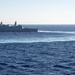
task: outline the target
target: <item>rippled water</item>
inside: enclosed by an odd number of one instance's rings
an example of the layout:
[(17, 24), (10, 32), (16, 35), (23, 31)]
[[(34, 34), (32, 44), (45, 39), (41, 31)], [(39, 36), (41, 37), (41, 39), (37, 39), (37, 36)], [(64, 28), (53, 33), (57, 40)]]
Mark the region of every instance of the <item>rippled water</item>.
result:
[(0, 75), (75, 75), (75, 42), (71, 42), (71, 41), (69, 42), (59, 42), (43, 43), (15, 43), (0, 44)]
[(75, 75), (75, 33), (73, 32), (46, 32), (30, 33), (25, 33), (23, 32), (19, 33), (15, 32), (16, 33), (10, 32), (3, 32), (5, 33), (0, 33), (0, 75)]

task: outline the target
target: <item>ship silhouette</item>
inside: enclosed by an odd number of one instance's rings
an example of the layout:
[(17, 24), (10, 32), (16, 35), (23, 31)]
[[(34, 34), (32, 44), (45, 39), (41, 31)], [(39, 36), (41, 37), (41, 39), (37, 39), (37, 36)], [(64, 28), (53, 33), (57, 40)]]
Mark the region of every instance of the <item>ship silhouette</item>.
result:
[(38, 32), (38, 29), (28, 28), (23, 28), (22, 25), (17, 25), (17, 22), (15, 22), (15, 24), (11, 26), (8, 24), (9, 25), (3, 24), (1, 21), (0, 28), (0, 32)]

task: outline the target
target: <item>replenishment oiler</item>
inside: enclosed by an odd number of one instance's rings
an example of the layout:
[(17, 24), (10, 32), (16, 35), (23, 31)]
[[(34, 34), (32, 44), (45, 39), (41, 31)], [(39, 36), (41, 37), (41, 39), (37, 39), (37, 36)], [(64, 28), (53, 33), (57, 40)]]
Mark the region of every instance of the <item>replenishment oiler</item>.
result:
[(15, 24), (10, 26), (9, 24), (7, 25), (6, 25), (1, 22), (0, 27), (0, 32), (38, 32), (38, 29), (28, 28), (23, 28), (22, 25), (17, 25), (17, 22), (15, 22)]

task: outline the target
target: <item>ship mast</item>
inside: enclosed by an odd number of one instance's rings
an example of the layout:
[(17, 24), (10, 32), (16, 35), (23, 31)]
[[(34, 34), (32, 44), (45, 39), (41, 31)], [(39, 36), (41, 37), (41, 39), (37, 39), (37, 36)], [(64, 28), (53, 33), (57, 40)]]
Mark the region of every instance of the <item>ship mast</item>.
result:
[(15, 20), (15, 25), (13, 26), (17, 26), (17, 22)]
[(0, 25), (3, 25), (2, 21)]

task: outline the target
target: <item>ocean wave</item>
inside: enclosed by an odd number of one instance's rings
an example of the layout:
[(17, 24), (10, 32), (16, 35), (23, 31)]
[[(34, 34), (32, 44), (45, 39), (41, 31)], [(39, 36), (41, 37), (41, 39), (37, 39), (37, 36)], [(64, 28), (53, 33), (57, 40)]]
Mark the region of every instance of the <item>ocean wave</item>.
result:
[[(49, 42), (62, 41), (75, 41), (75, 32), (70, 32), (56, 31), (44, 31), (46, 32), (42, 31), (37, 32), (39, 33), (0, 33), (1, 37), (0, 35), (0, 43), (28, 43), (41, 42)], [(48, 33), (48, 34), (47, 35), (47, 33)]]
[(38, 40), (40, 39), (34, 40), (36, 39), (32, 40), (18, 40), (20, 41), (16, 40), (11, 40), (13, 39), (10, 40), (0, 41), (0, 43), (40, 43), (40, 42), (44, 43), (55, 42), (64, 42), (71, 41), (75, 41), (75, 38), (51, 38), (53, 39), (49, 38), (45, 38), (44, 40), (44, 38), (42, 39)]

